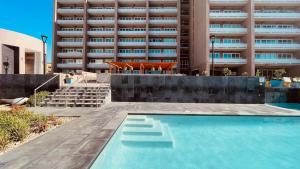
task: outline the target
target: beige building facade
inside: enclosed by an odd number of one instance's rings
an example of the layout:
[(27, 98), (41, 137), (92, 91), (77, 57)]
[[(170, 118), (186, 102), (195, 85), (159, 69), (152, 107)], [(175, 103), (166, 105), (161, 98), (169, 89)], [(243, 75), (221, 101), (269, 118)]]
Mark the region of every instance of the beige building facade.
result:
[(181, 73), (192, 74), (212, 71), (212, 44), (209, 37), (215, 35), (214, 52), (214, 68), (217, 75), (221, 75), (224, 68), (229, 68), (237, 75), (247, 74), (254, 75), (258, 72), (265, 76), (271, 76), (276, 69), (284, 68), (290, 76), (300, 76), (300, 1), (296, 0), (54, 0), (55, 7), (54, 11), (53, 54), (53, 71), (58, 72), (82, 71), (103, 72), (109, 68), (105, 62), (113, 61), (120, 62), (177, 62), (176, 70)]
[(12, 31), (3, 29), (0, 29), (0, 74), (6, 74), (4, 73), (13, 74), (43, 74), (43, 45), (42, 41), (33, 37), (27, 35)]

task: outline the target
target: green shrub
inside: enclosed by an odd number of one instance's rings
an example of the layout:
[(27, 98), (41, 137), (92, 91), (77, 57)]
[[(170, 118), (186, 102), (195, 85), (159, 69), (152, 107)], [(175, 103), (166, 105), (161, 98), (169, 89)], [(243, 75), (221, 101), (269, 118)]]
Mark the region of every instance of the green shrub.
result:
[(6, 147), (9, 143), (10, 142), (9, 137), (9, 133), (7, 131), (2, 129), (1, 127), (0, 130), (0, 151), (6, 148)]
[[(37, 102), (35, 103), (38, 105), (51, 93), (47, 91), (40, 91), (42, 92), (38, 92), (36, 95)], [(30, 106), (34, 106), (35, 96), (33, 95), (31, 96), (30, 97), (28, 101), (27, 100), (27, 105)]]
[(9, 133), (9, 140), (12, 141), (21, 141), (25, 139), (29, 134), (30, 130), (30, 127), (27, 121), (23, 119), (19, 118), (15, 116), (4, 113), (1, 113), (0, 116), (0, 127), (3, 131), (4, 130)]

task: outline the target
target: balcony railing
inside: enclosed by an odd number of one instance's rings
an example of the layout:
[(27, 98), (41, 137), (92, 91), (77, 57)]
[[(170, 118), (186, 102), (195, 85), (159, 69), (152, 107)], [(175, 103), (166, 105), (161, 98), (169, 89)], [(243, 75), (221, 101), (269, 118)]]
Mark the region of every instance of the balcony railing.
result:
[(149, 45), (152, 46), (169, 46), (167, 47), (172, 46), (174, 47), (177, 46), (177, 42), (149, 42)]
[[(224, 50), (240, 50), (247, 49), (247, 44), (243, 43), (215, 43), (214, 46), (215, 49)], [(212, 46), (210, 43), (210, 47), (212, 48)]]
[(227, 19), (234, 20), (239, 19), (237, 20), (243, 19), (241, 20), (246, 19), (247, 19), (248, 15), (247, 13), (243, 12), (238, 12), (240, 13), (236, 12), (231, 13), (223, 12), (210, 12), (209, 16), (210, 16), (211, 19)]
[(60, 52), (56, 54), (58, 55), (56, 56), (61, 57), (76, 58), (80, 58), (84, 55), (83, 54), (82, 52)]
[(58, 63), (57, 66), (59, 68), (82, 68), (83, 64), (82, 66), (82, 63)]
[[(246, 64), (247, 62), (247, 60), (242, 58), (214, 58), (214, 64)], [(210, 60), (211, 64), (212, 62), (212, 57)]]
[(118, 42), (118, 46), (146, 46), (146, 42)]
[(118, 53), (118, 57), (146, 57), (146, 53)]
[(271, 20), (282, 20), (280, 19), (285, 20), (300, 20), (300, 12), (279, 12), (269, 13), (259, 12), (255, 12), (255, 14), (254, 15), (256, 20), (266, 20), (264, 19)]
[(210, 4), (215, 5), (238, 5), (245, 4), (249, 1), (247, 0), (209, 0)]
[(167, 20), (163, 19), (157, 20), (150, 19), (149, 23), (152, 24), (177, 24), (177, 20)]
[(66, 25), (81, 25), (85, 22), (82, 20), (59, 20), (61, 19), (57, 20), (58, 25), (59, 24)]
[(288, 5), (286, 4), (293, 5), (299, 5), (300, 3), (300, 1), (298, 0), (256, 0), (254, 1), (256, 5)]
[(247, 28), (210, 28), (210, 33), (215, 34), (247, 34)]
[(118, 35), (146, 35), (146, 31), (118, 31)]
[(177, 35), (177, 31), (162, 31), (164, 30), (160, 31), (151, 31), (150, 29), (149, 34), (152, 35)]
[(105, 46), (114, 46), (114, 42), (88, 42), (88, 44), (87, 42), (88, 46), (94, 47)]
[(86, 1), (84, 0), (57, 0), (58, 3), (69, 4), (82, 4)]
[(89, 3), (97, 4), (108, 3), (113, 3), (116, 1), (114, 0), (88, 0)]
[(109, 67), (109, 65), (105, 63), (91, 63), (87, 64), (88, 69), (89, 68), (96, 69), (108, 69)]
[(300, 44), (260, 44), (256, 43), (255, 46), (256, 50), (261, 50), (259, 49), (266, 50), (299, 50), (300, 48)]
[(113, 20), (94, 20), (90, 19), (89, 21), (88, 19), (88, 24), (93, 25), (112, 25), (116, 22)]
[(58, 33), (57, 34), (61, 36), (83, 36), (83, 31), (75, 31), (71, 30), (73, 31), (61, 30), (56, 32)]
[(111, 8), (90, 8), (89, 10), (88, 8), (88, 13), (95, 14), (108, 14), (116, 12), (115, 11), (115, 9)]
[(142, 13), (146, 13), (146, 9), (144, 8), (119, 8), (118, 11), (119, 13), (124, 14), (129, 14), (133, 13), (137, 14)]
[(83, 14), (84, 10), (85, 9), (71, 8), (61, 8), (57, 9), (57, 12), (60, 14)]
[(146, 24), (146, 20), (118, 20), (118, 23), (121, 24)]
[(149, 53), (149, 57), (173, 57), (171, 58), (176, 57), (177, 57), (177, 53)]
[(255, 61), (256, 64), (287, 64), (291, 65), (295, 64), (299, 65), (300, 63), (300, 59), (293, 58), (287, 59), (271, 58), (273, 59), (264, 59), (256, 58)]
[(258, 34), (271, 34), (286, 35), (296, 35), (300, 34), (300, 28), (255, 28), (255, 33)]
[(95, 35), (93, 36), (102, 35), (114, 35), (115, 31), (88, 31), (88, 35), (92, 36)]
[(74, 42), (70, 41), (60, 41), (62, 42), (57, 42), (58, 47), (59, 46), (66, 47), (79, 47), (83, 46), (83, 42), (79, 42), (75, 41)]
[(115, 56), (114, 53), (99, 52), (90, 52), (86, 55), (90, 58), (111, 58)]
[(151, 13), (164, 14), (168, 14), (171, 13), (169, 14), (177, 13), (177, 8), (150, 8), (149, 11)]

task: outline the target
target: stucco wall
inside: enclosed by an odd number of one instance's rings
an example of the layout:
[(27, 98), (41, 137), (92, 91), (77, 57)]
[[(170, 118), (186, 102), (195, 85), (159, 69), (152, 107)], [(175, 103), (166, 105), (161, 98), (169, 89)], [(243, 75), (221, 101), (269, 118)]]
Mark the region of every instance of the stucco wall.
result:
[(265, 101), (265, 87), (259, 85), (259, 78), (253, 77), (207, 77), (185, 76), (170, 76), (148, 75), (112, 75), (111, 79), (112, 97), (112, 101), (129, 102), (166, 102), (189, 103), (236, 103), (263, 104)]
[(2, 62), (3, 64), (2, 53), (2, 47), (3, 45), (7, 45), (17, 47), (19, 48), (19, 68), (20, 74), (25, 74), (25, 52), (34, 52), (35, 54), (35, 66), (34, 71), (35, 69), (35, 74), (42, 74), (43, 72), (43, 45), (42, 41), (36, 38), (23, 34), (16, 32), (11, 31), (2, 29), (0, 29), (0, 64), (0, 74), (3, 73)]

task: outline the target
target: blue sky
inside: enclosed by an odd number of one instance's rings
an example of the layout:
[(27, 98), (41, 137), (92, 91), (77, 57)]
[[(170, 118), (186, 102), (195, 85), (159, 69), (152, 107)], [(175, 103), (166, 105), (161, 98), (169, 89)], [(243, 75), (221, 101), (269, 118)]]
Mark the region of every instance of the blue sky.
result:
[(0, 7), (0, 28), (7, 29), (19, 32), (30, 35), (39, 39), (42, 33), (48, 36), (47, 47), (48, 45), (47, 58), (48, 63), (51, 61), (52, 37), (52, 26), (53, 0), (8, 0), (2, 1)]

